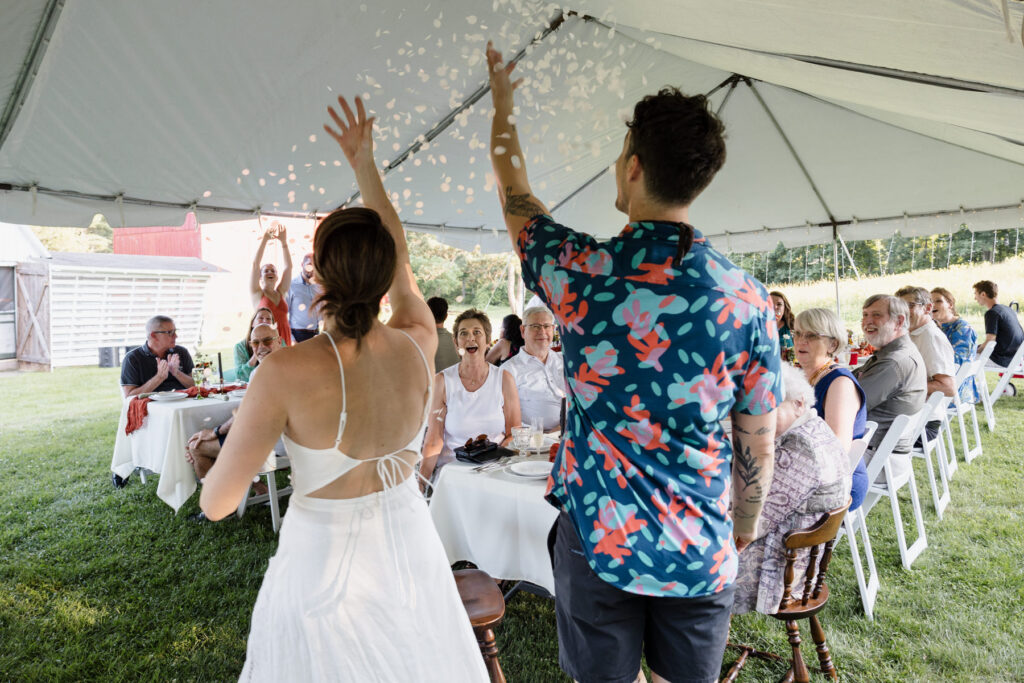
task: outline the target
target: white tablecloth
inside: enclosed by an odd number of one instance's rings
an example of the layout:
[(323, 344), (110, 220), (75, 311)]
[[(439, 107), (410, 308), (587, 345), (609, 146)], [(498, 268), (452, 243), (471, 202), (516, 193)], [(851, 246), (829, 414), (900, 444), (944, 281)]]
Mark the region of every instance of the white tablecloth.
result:
[(548, 534), (558, 515), (558, 510), (543, 499), (547, 479), (526, 479), (505, 471), (474, 473), (471, 466), (454, 461), (441, 470), (430, 505), (430, 513), (450, 562), (470, 561), (496, 579), (526, 581), (542, 587), (554, 595), (554, 582), (547, 547)]
[(138, 466), (160, 475), (157, 490), (158, 497), (177, 511), (192, 495), (197, 487), (193, 468), (185, 459), (186, 439), (201, 429), (215, 427), (228, 419), (233, 411), (241, 402), (241, 398), (218, 398), (196, 399), (187, 398), (179, 400), (162, 402), (153, 401), (148, 404), (148, 414), (141, 427), (129, 435), (125, 434), (129, 399), (123, 403), (114, 448), (110, 471), (127, 478)]

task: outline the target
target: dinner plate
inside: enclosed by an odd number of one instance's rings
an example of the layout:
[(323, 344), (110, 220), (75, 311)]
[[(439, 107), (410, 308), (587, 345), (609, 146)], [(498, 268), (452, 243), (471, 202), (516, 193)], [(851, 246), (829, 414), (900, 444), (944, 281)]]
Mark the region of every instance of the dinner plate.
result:
[(187, 398), (187, 394), (179, 391), (168, 391), (153, 394), (149, 397), (156, 401), (172, 401)]
[(246, 389), (236, 389), (228, 392), (228, 396), (232, 398), (243, 398), (246, 392)]
[(513, 464), (508, 468), (510, 472), (518, 476), (529, 478), (546, 478), (550, 473), (552, 469), (552, 463), (545, 461), (522, 461)]

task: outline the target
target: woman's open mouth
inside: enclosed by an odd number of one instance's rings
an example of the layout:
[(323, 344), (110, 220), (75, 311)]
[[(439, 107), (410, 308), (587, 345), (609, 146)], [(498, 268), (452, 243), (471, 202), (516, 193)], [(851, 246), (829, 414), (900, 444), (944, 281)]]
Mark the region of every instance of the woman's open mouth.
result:
[(471, 354), (477, 352), (479, 348), (477, 345), (467, 345), (467, 346), (463, 348), (465, 349), (466, 353), (470, 353)]

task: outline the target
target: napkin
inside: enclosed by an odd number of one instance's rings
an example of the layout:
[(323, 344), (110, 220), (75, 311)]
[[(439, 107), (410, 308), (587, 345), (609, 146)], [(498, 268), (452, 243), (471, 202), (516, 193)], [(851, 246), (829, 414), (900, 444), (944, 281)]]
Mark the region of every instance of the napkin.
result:
[(141, 427), (148, 412), (148, 404), (153, 400), (150, 398), (144, 398), (134, 397), (129, 404), (127, 415), (127, 421), (124, 434), (129, 435)]

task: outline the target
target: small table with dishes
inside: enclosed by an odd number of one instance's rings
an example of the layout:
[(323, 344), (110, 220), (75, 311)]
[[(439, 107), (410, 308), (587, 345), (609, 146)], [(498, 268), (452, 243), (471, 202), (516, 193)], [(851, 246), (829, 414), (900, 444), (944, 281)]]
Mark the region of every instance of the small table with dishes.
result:
[(430, 503), (430, 514), (443, 544), (450, 563), (469, 561), (496, 579), (524, 581), (541, 587), (554, 595), (554, 581), (547, 546), (547, 538), (559, 512), (543, 498), (551, 466), (545, 451), (525, 458), (514, 458), (506, 465), (480, 471), (474, 466), (456, 461), (445, 466), (439, 474)]
[(169, 396), (156, 398), (146, 406), (148, 413), (141, 427), (130, 434), (125, 434), (129, 406), (133, 399), (126, 399), (122, 407), (111, 463), (111, 471), (125, 479), (138, 467), (160, 475), (157, 488), (157, 496), (177, 512), (196, 490), (197, 486), (194, 470), (185, 458), (186, 442), (191, 435), (205, 428), (213, 428), (227, 420), (241, 401), (241, 392), (231, 392), (232, 395), (195, 399), (180, 394), (180, 398)]

